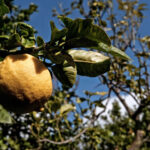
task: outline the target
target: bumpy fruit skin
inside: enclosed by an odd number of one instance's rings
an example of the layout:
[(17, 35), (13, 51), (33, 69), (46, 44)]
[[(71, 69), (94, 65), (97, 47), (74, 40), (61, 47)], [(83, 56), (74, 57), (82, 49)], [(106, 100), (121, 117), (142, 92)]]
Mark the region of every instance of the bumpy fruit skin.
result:
[(43, 63), (41, 62), (35, 57), (31, 55), (27, 54), (22, 54), (18, 55), (9, 55), (1, 62), (0, 67), (0, 104), (1, 104), (8, 110), (17, 113), (26, 113), (31, 112), (31, 111), (40, 109), (49, 98), (51, 96), (52, 92), (52, 81), (50, 73)]

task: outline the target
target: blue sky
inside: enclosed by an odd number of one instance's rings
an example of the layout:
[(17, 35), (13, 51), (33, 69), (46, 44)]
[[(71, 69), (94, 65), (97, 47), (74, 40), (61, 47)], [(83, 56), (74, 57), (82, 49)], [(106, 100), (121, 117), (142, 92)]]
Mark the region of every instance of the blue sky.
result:
[[(34, 3), (38, 5), (38, 13), (34, 13), (31, 17), (30, 21), (28, 23), (34, 27), (38, 32), (38, 35), (43, 37), (46, 42), (48, 42), (50, 39), (50, 26), (49, 24), (50, 20), (53, 20), (56, 24), (58, 28), (60, 27), (58, 24), (58, 20), (54, 17), (52, 17), (52, 9), (55, 8), (59, 11), (59, 6), (58, 8), (59, 3), (61, 3), (63, 7), (67, 8), (72, 0), (32, 0), (15, 0), (15, 4), (19, 5), (23, 8), (27, 8), (30, 3)], [(101, 89), (98, 87), (97, 89), (96, 86), (99, 82), (99, 80), (98, 78), (94, 78), (82, 77), (80, 79), (80, 83), (78, 88), (77, 93), (81, 95), (84, 90), (94, 91), (105, 90), (105, 88)], [(142, 25), (141, 26), (140, 32), (142, 36), (149, 35), (150, 35), (150, 29), (149, 31), (150, 23), (150, 9), (144, 13), (145, 15), (145, 19)], [(148, 3), (147, 9), (148, 8), (150, 8), (150, 0), (143, 0), (139, 2), (145, 3), (143, 2)], [(71, 18), (75, 18), (80, 17), (78, 13), (79, 12), (74, 12), (74, 13), (71, 17)], [(86, 0), (84, 1), (87, 2)]]
[[(38, 10), (39, 12), (32, 15), (30, 20), (29, 23), (37, 29), (39, 33), (45, 40), (49, 40), (50, 36), (50, 32), (49, 21), (52, 20), (56, 23), (58, 23), (58, 20), (54, 17), (52, 17), (52, 9), (55, 8), (59, 11), (59, 7), (58, 5), (60, 4), (65, 8), (69, 7), (71, 5), (69, 5), (72, 0), (42, 0), (44, 1), (38, 0), (15, 0), (15, 4), (19, 5), (23, 8), (27, 8), (30, 3), (34, 3), (38, 5)], [(145, 19), (141, 27), (141, 31), (142, 35), (149, 34), (150, 34), (150, 30), (145, 30), (150, 28), (150, 9), (149, 9), (144, 13), (145, 15)], [(73, 18), (75, 18), (80, 17), (78, 12), (77, 11), (73, 13), (74, 14), (70, 16)], [(150, 1), (148, 0), (142, 0), (141, 3), (145, 3), (144, 2), (148, 4), (147, 8), (150, 8)], [(85, 0), (85, 2), (86, 4), (88, 0)]]

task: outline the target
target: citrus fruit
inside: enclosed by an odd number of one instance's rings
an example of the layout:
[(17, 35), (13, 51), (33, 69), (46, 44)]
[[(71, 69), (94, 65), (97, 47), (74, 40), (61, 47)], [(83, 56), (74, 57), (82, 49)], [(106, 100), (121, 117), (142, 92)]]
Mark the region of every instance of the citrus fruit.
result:
[(17, 113), (26, 113), (30, 112), (34, 110), (40, 110), (40, 109), (49, 98), (51, 96), (52, 92), (52, 81), (51, 76), (49, 71), (42, 62), (35, 57), (29, 54), (18, 54), (16, 55), (8, 55), (0, 64), (0, 104), (1, 104), (8, 110)]

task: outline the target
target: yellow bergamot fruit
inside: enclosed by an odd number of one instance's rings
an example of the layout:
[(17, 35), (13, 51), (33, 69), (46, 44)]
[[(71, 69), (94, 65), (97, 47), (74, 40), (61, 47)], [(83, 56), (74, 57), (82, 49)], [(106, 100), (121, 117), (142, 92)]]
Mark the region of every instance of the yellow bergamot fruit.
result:
[(52, 92), (52, 81), (51, 76), (49, 71), (41, 61), (40, 61), (35, 57), (29, 54), (20, 54), (18, 55), (8, 55), (0, 64), (0, 104), (1, 104), (8, 110), (17, 113), (26, 113), (31, 112), (31, 111), (40, 109), (49, 98), (51, 96)]

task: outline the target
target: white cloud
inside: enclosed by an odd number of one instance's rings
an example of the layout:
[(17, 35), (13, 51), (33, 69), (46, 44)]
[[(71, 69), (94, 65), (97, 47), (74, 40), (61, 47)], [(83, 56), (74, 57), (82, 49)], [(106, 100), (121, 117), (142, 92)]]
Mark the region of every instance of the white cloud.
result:
[[(123, 116), (126, 112), (126, 110), (124, 106), (123, 105), (115, 95), (114, 97), (110, 98), (110, 99), (105, 112), (102, 114), (106, 114), (107, 116), (107, 114), (111, 109), (112, 111), (113, 104), (116, 100), (117, 101), (121, 109), (121, 112)], [(126, 100), (125, 101), (127, 104), (131, 109), (135, 109), (137, 106), (137, 104), (133, 98), (129, 95), (123, 95), (122, 98)], [(97, 115), (100, 111), (104, 110), (102, 108), (98, 107), (97, 107), (96, 111)], [(102, 104), (106, 105), (106, 101)]]
[[(113, 107), (113, 103), (116, 101), (117, 101), (120, 107), (121, 113), (121, 115), (125, 115), (127, 112), (124, 106), (123, 105), (115, 95), (114, 97), (110, 98), (105, 111), (106, 112), (102, 113), (102, 116), (107, 116), (108, 121), (111, 121), (111, 117), (110, 119), (109, 115), (110, 109), (111, 111)], [(130, 108), (130, 109), (134, 109), (133, 110), (137, 108), (138, 105), (133, 98), (129, 95), (123, 95), (122, 98), (124, 98), (127, 104)], [(101, 125), (104, 125), (106, 122), (99, 117), (97, 121), (98, 123), (99, 121)], [(104, 108), (96, 107), (96, 114), (100, 113), (103, 109)], [(106, 104), (107, 100), (106, 99), (103, 103), (105, 106)], [(84, 123), (88, 121), (85, 117), (84, 122)], [(89, 111), (88, 114), (91, 114)]]

